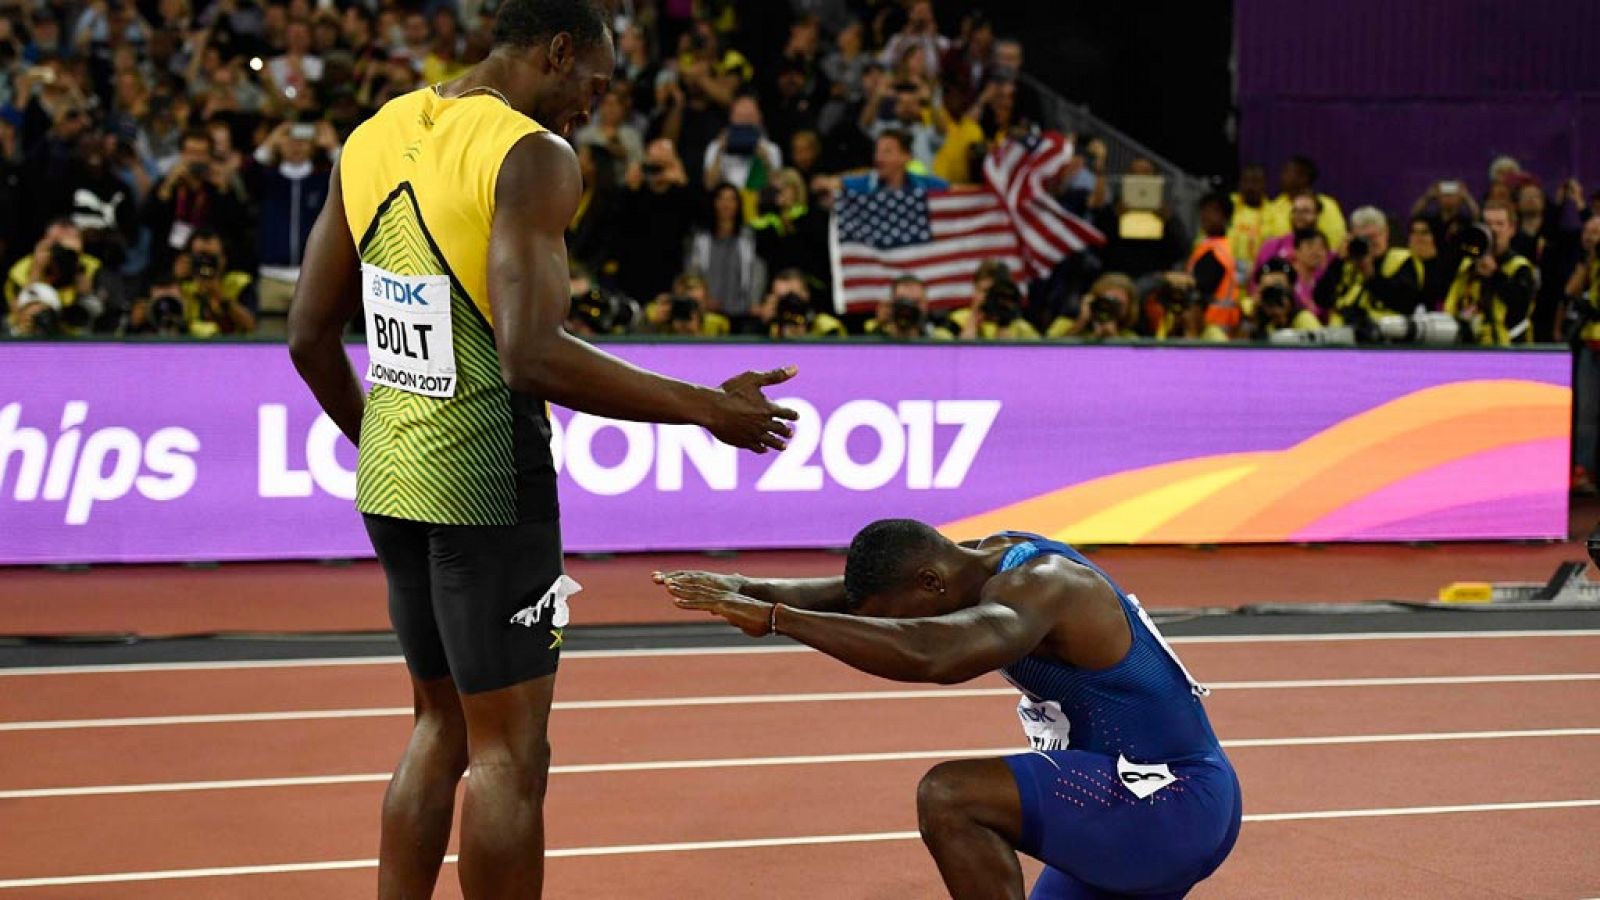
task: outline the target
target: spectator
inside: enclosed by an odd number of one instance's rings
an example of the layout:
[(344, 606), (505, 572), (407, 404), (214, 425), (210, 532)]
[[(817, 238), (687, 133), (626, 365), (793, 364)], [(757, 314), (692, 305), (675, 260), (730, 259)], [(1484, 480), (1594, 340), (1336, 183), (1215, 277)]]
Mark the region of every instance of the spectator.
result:
[(1022, 82), (1025, 56), (1021, 41), (1013, 37), (998, 39), (994, 45), (993, 60), (988, 76), (991, 82), (1014, 85), (1014, 90), (1008, 99), (1013, 101), (1013, 116), (1017, 122), (1039, 122), (1042, 118), (1042, 102), (1038, 93), (1033, 87)]
[(905, 341), (926, 340), (948, 341), (954, 339), (954, 334), (932, 321), (925, 283), (914, 276), (897, 277), (892, 286), (890, 296), (878, 304), (874, 317), (865, 323), (865, 333), (888, 339)]
[(806, 184), (810, 184), (813, 179), (822, 174), (821, 164), (822, 142), (817, 132), (813, 130), (802, 130), (794, 134), (790, 142), (790, 151), (789, 162), (792, 169), (798, 173)]
[(1432, 311), (1440, 309), (1456, 273), (1456, 266), (1451, 265), (1451, 258), (1441, 252), (1442, 228), (1436, 219), (1428, 215), (1416, 214), (1410, 219), (1408, 242), (1408, 249), (1422, 267), (1421, 302), (1426, 309)]
[(959, 336), (964, 340), (1041, 340), (1038, 331), (1023, 315), (1022, 291), (1013, 281), (1008, 268), (1002, 263), (990, 261), (980, 265), (975, 275), (973, 298), (969, 308), (956, 310), (949, 315), (950, 324), (960, 329)]
[(406, 14), (402, 28), (402, 42), (393, 48), (404, 51), (406, 57), (419, 75), (422, 73), (426, 58), (432, 49), (429, 24), (426, 16), (421, 11), (413, 11)]
[(1316, 297), (1320, 309), (1326, 310), (1331, 325), (1361, 325), (1367, 320), (1390, 316), (1411, 316), (1422, 303), (1422, 265), (1406, 250), (1389, 246), (1389, 227), (1385, 215), (1373, 206), (1358, 208), (1351, 216), (1349, 236), (1317, 286)]
[(638, 129), (628, 123), (631, 90), (625, 85), (614, 85), (601, 99), (597, 118), (580, 129), (575, 136), (575, 143), (582, 145), (591, 145), (604, 148), (617, 165), (616, 177), (623, 177), (627, 168), (643, 160), (642, 137)]
[[(1262, 235), (1263, 219), (1266, 203), (1266, 178), (1265, 167), (1259, 164), (1248, 164), (1241, 169), (1237, 191), (1230, 197), (1233, 207), (1233, 214), (1228, 229), (1228, 238), (1231, 251), (1240, 268), (1239, 277), (1242, 282), (1252, 269), (1259, 264), (1257, 260), (1264, 240)], [(1289, 235), (1302, 226), (1296, 226)]]
[(169, 264), (173, 254), (187, 245), (192, 235), (199, 229), (205, 228), (228, 234), (231, 241), (244, 220), (244, 205), (227, 173), (212, 163), (212, 138), (205, 129), (191, 129), (184, 134), (179, 158), (155, 192), (147, 200), (144, 215), (156, 243), (155, 260), (159, 268)]
[(285, 31), (286, 44), (284, 54), (273, 58), (267, 63), (266, 72), (272, 83), (289, 98), (293, 99), (302, 94), (311, 92), (322, 79), (324, 72), (324, 60), (313, 53), (311, 26), (305, 19), (289, 21)]
[(771, 175), (783, 167), (780, 147), (767, 137), (763, 128), (761, 110), (754, 96), (744, 95), (735, 101), (730, 111), (729, 124), (706, 149), (704, 159), (704, 182), (708, 191), (726, 182), (742, 190), (759, 190)]
[(433, 36), (422, 64), (422, 79), (426, 84), (437, 84), (454, 79), (464, 72), (468, 67), (462, 56), (465, 46), (459, 19), (454, 9), (448, 6), (440, 6), (435, 9), (432, 15)]
[(940, 61), (939, 70), (947, 90), (954, 89), (972, 95), (988, 82), (988, 76), (995, 44), (995, 33), (992, 25), (981, 11), (971, 10), (963, 18), (959, 38), (946, 52)]
[(617, 269), (615, 238), (622, 200), (610, 152), (605, 147), (592, 144), (581, 144), (578, 151), (578, 160), (584, 187), (577, 211), (566, 232), (567, 242), (570, 257), (582, 263), (594, 272), (607, 275)]
[[(38, 304), (48, 306), (60, 319), (76, 318), (85, 326), (100, 316), (101, 304), (94, 290), (102, 264), (95, 256), (85, 253), (82, 235), (78, 227), (68, 217), (51, 222), (31, 253), (15, 262), (8, 271), (5, 286), (7, 306), (19, 317), (27, 306)], [(76, 306), (87, 314), (75, 317), (68, 311)], [(27, 316), (39, 316), (43, 310), (33, 309)], [(41, 324), (40, 330), (48, 332), (49, 328)], [(17, 333), (17, 324), (13, 322), (13, 333)]]
[(1536, 341), (1551, 340), (1554, 332), (1554, 316), (1563, 299), (1562, 289), (1580, 257), (1579, 238), (1582, 222), (1578, 207), (1582, 197), (1582, 188), (1576, 180), (1569, 178), (1558, 187), (1553, 204), (1547, 205), (1543, 190), (1530, 180), (1514, 190), (1517, 218), (1511, 249), (1535, 264), (1540, 276), (1539, 289), (1532, 314)]
[(366, 80), (362, 84), (357, 94), (357, 102), (366, 109), (376, 110), (394, 98), (409, 93), (418, 87), (419, 78), (405, 50), (400, 50), (390, 55), (383, 65), (374, 64), (368, 68)]
[(719, 337), (729, 334), (730, 324), (726, 317), (707, 308), (709, 298), (705, 280), (694, 273), (684, 273), (673, 280), (671, 294), (659, 294), (648, 308), (641, 329), (643, 333), (667, 336), (698, 337)]
[(778, 65), (775, 85), (769, 107), (771, 113), (767, 118), (773, 140), (780, 146), (790, 146), (795, 134), (816, 128), (821, 103), (813, 96), (812, 84), (816, 81), (801, 64), (793, 60), (786, 59)]
[(84, 249), (110, 267), (108, 271), (119, 271), (127, 259), (130, 247), (137, 241), (138, 213), (132, 189), (112, 169), (119, 146), (114, 137), (91, 131), (80, 138), (77, 163), (69, 184), (71, 189), (70, 214), (73, 222), (81, 231)]
[[(1247, 302), (1248, 314), (1239, 335), (1245, 339), (1263, 341), (1284, 330), (1311, 332), (1320, 329), (1321, 323), (1317, 316), (1297, 301), (1298, 271), (1294, 265), (1283, 259), (1275, 258), (1265, 264), (1257, 280), (1257, 285)], [(1311, 231), (1314, 240), (1322, 240), (1319, 232)]]
[(221, 236), (214, 231), (203, 229), (195, 232), (188, 245), (188, 255), (193, 264), (193, 276), (180, 284), (188, 336), (205, 338), (220, 335), (242, 335), (252, 333), (256, 327), (256, 320), (251, 308), (255, 303), (251, 276), (246, 272), (229, 270), (226, 250)]
[(1462, 229), (1477, 221), (1479, 214), (1478, 205), (1461, 181), (1455, 180), (1435, 181), (1414, 204), (1412, 210), (1413, 217), (1421, 216), (1427, 218), (1433, 226), (1436, 237), (1443, 240), (1446, 247), (1453, 244), (1456, 236)]
[(286, 314), (297, 282), (307, 239), (328, 195), (331, 174), (328, 168), (316, 165), (316, 154), (319, 149), (331, 163), (337, 160), (342, 145), (329, 123), (283, 123), (279, 124), (253, 153), (257, 167), (252, 172), (259, 207), (258, 234), (259, 279), (257, 291), (261, 313)]
[(1059, 174), (1060, 183), (1056, 190), (1056, 195), (1065, 208), (1077, 215), (1086, 217), (1090, 210), (1104, 206), (1110, 190), (1107, 169), (1108, 148), (1104, 140), (1098, 137), (1081, 137), (1073, 143), (1074, 156)]
[[(756, 218), (750, 222), (756, 236), (757, 253), (770, 270), (798, 269), (806, 273), (829, 274), (828, 237), (829, 222), (826, 214), (810, 208), (805, 183), (801, 175), (793, 169), (786, 169), (779, 173), (775, 181), (760, 191)], [(819, 277), (819, 286), (832, 283), (830, 277)]]
[(797, 269), (787, 269), (778, 272), (773, 278), (770, 292), (762, 303), (762, 317), (767, 323), (767, 336), (777, 339), (787, 339), (847, 336), (842, 323), (832, 315), (814, 309), (807, 274)]
[(909, 171), (912, 155), (912, 137), (904, 131), (892, 129), (882, 132), (876, 142), (873, 172), (834, 180), (839, 189), (847, 193), (861, 194), (895, 190), (935, 190), (949, 188), (948, 183), (939, 178)]
[(707, 296), (704, 301), (707, 310), (721, 313), (735, 323), (746, 322), (755, 315), (765, 277), (765, 265), (757, 253), (754, 233), (745, 222), (743, 199), (737, 188), (725, 183), (714, 189), (711, 198), (709, 227), (697, 229), (692, 235), (684, 268), (700, 275), (704, 279)]
[[(1296, 235), (1307, 230), (1318, 230), (1320, 219), (1320, 201), (1315, 193), (1307, 191), (1292, 197), (1290, 212), (1291, 231), (1275, 237), (1264, 239), (1254, 259), (1251, 276), (1272, 258), (1292, 259), (1297, 240)], [(1250, 289), (1255, 289), (1252, 283)]]
[(20, 212), (24, 198), (23, 169), (20, 163), (15, 126), (7, 119), (0, 117), (0, 261), (10, 259), (21, 238), (23, 225)]
[[(1091, 209), (1091, 221), (1109, 239), (1099, 254), (1104, 270), (1128, 273), (1136, 279), (1149, 273), (1169, 270), (1185, 263), (1190, 244), (1181, 222), (1173, 215), (1170, 203), (1164, 197), (1157, 209), (1130, 210), (1120, 189), (1114, 202), (1107, 193), (1101, 195), (1107, 202)], [(1158, 174), (1154, 164), (1148, 158), (1136, 157), (1129, 164), (1125, 174), (1136, 176), (1152, 176)]]
[(619, 282), (625, 293), (634, 298), (653, 298), (682, 268), (684, 249), (682, 236), (689, 233), (693, 225), (694, 211), (688, 176), (671, 140), (661, 138), (651, 142), (646, 150), (644, 163), (629, 168), (626, 178), (618, 240), (628, 251), (620, 260)]
[(951, 45), (950, 40), (939, 34), (930, 0), (913, 0), (909, 7), (907, 19), (903, 29), (889, 39), (879, 57), (881, 62), (892, 67), (910, 51), (918, 51), (926, 71), (934, 77), (938, 77), (940, 61)]
[(617, 70), (617, 80), (627, 82), (631, 94), (629, 106), (636, 110), (649, 110), (654, 107), (657, 78), (662, 69), (658, 63), (652, 58), (647, 37), (639, 25), (631, 24), (618, 35)]
[(1263, 238), (1268, 239), (1290, 233), (1293, 229), (1290, 213), (1294, 197), (1304, 193), (1312, 193), (1318, 201), (1318, 215), (1317, 226), (1328, 239), (1330, 246), (1343, 246), (1346, 234), (1342, 209), (1334, 198), (1315, 189), (1319, 174), (1317, 166), (1308, 157), (1297, 155), (1289, 158), (1279, 173), (1280, 194), (1269, 203), (1263, 213)]
[(742, 91), (752, 80), (755, 74), (747, 58), (736, 50), (722, 48), (720, 39), (709, 23), (702, 21), (680, 41), (679, 71), (687, 92), (692, 96), (698, 93), (722, 109), (729, 110)]
[(903, 80), (897, 82), (879, 81), (877, 102), (869, 102), (863, 109), (861, 127), (876, 140), (890, 130), (902, 132), (910, 138), (913, 171), (924, 173), (929, 171), (944, 140), (943, 131), (932, 124), (930, 113), (932, 99), (926, 89), (915, 81)]
[(1570, 340), (1576, 351), (1574, 374), (1573, 465), (1572, 486), (1575, 492), (1589, 494), (1595, 493), (1594, 473), (1600, 465), (1597, 453), (1600, 449), (1600, 215), (1591, 215), (1584, 224), (1580, 239), (1581, 259), (1566, 282), (1562, 309), (1556, 317), (1556, 338)]
[[(1290, 260), (1294, 274), (1290, 280), (1298, 307), (1320, 318), (1320, 311), (1315, 300), (1315, 288), (1326, 271), (1331, 253), (1326, 237), (1314, 228), (1305, 228), (1294, 233), (1295, 244), (1293, 255)], [(1257, 278), (1277, 256), (1264, 262), (1252, 275), (1250, 291), (1258, 293)]]
[(860, 22), (851, 22), (848, 27), (839, 32), (835, 40), (835, 48), (822, 60), (822, 71), (829, 84), (829, 99), (820, 112), (817, 127), (821, 133), (828, 133), (841, 123), (855, 121), (859, 114), (859, 106), (866, 96), (864, 81), (870, 58), (863, 50), (863, 27)]
[(1237, 267), (1233, 259), (1227, 232), (1232, 215), (1231, 203), (1225, 194), (1213, 193), (1201, 199), (1198, 208), (1199, 223), (1203, 236), (1189, 256), (1187, 271), (1194, 278), (1197, 290), (1209, 300), (1204, 319), (1208, 325), (1215, 326), (1231, 338), (1237, 334), (1242, 320), (1242, 311), (1238, 301)]
[(1134, 337), (1138, 314), (1136, 284), (1126, 274), (1110, 272), (1102, 275), (1094, 281), (1080, 304), (1077, 317), (1059, 316), (1049, 326), (1045, 337), (1052, 338), (1072, 337), (1087, 340), (1102, 340)]
[(1513, 241), (1516, 231), (1513, 209), (1507, 205), (1491, 203), (1485, 206), (1481, 236), (1476, 242), (1463, 235), (1464, 258), (1445, 300), (1444, 311), (1469, 324), (1476, 340), (1482, 345), (1503, 346), (1533, 342), (1532, 303), (1538, 288), (1538, 271), (1530, 260), (1514, 251)]

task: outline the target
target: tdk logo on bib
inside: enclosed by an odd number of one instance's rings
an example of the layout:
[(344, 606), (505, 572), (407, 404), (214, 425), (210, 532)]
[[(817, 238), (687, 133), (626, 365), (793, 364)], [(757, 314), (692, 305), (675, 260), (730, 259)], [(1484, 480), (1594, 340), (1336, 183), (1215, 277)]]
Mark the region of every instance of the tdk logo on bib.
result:
[(404, 305), (414, 304), (424, 306), (430, 305), (422, 292), (428, 286), (426, 282), (419, 280), (408, 282), (384, 275), (378, 275), (371, 284), (375, 295), (389, 301)]
[(362, 265), (364, 314), (370, 362), (367, 377), (371, 383), (435, 398), (453, 397), (456, 386), (449, 280), (445, 275), (408, 276), (395, 274), (369, 264)]

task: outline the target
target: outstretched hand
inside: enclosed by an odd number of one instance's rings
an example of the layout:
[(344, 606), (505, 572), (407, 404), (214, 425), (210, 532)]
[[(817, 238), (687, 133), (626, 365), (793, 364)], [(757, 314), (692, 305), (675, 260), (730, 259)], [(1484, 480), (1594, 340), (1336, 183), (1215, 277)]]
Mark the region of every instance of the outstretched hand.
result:
[(700, 572), (679, 572), (664, 574), (657, 572), (653, 577), (658, 584), (662, 584), (673, 597), (675, 605), (682, 609), (704, 611), (724, 619), (751, 637), (762, 637), (771, 633), (772, 605), (732, 591), (726, 585), (730, 577)]
[(719, 441), (760, 454), (770, 449), (782, 451), (793, 432), (785, 422), (798, 419), (798, 413), (770, 402), (761, 390), (787, 381), (797, 373), (797, 368), (789, 367), (761, 372), (746, 372), (723, 383), (710, 420), (705, 425)]

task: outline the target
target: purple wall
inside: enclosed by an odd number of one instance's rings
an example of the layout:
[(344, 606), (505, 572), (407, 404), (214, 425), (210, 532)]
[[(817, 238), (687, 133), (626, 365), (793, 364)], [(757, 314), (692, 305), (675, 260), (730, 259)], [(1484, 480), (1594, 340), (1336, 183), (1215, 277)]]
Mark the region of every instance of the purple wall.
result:
[(1398, 215), (1434, 180), (1459, 177), (1481, 196), (1492, 157), (1504, 153), (1516, 157), (1550, 189), (1568, 174), (1593, 181), (1600, 177), (1600, 5), (1579, 0), (1343, 0), (1312, 6), (1268, 0), (1235, 0), (1241, 162), (1264, 161), (1273, 174), (1289, 154), (1303, 152), (1319, 162), (1323, 189), (1338, 198), (1346, 210), (1373, 201)]

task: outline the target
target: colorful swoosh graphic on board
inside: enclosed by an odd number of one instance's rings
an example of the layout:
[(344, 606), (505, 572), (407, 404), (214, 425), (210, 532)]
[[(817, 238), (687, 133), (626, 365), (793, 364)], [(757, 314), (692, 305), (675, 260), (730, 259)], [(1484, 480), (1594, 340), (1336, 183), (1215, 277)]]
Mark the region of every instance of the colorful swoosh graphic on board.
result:
[(1563, 387), (1523, 380), (1484, 380), (1453, 383), (1405, 395), (1339, 422), (1287, 449), (1201, 457), (1116, 473), (941, 526), (950, 538), (967, 539), (1007, 529), (1027, 530), (1075, 543), (1182, 543), (1403, 540), (1410, 534), (1438, 533), (1439, 523), (1458, 520), (1481, 538), (1529, 535), (1529, 526), (1557, 538), (1565, 532), (1571, 392)]

